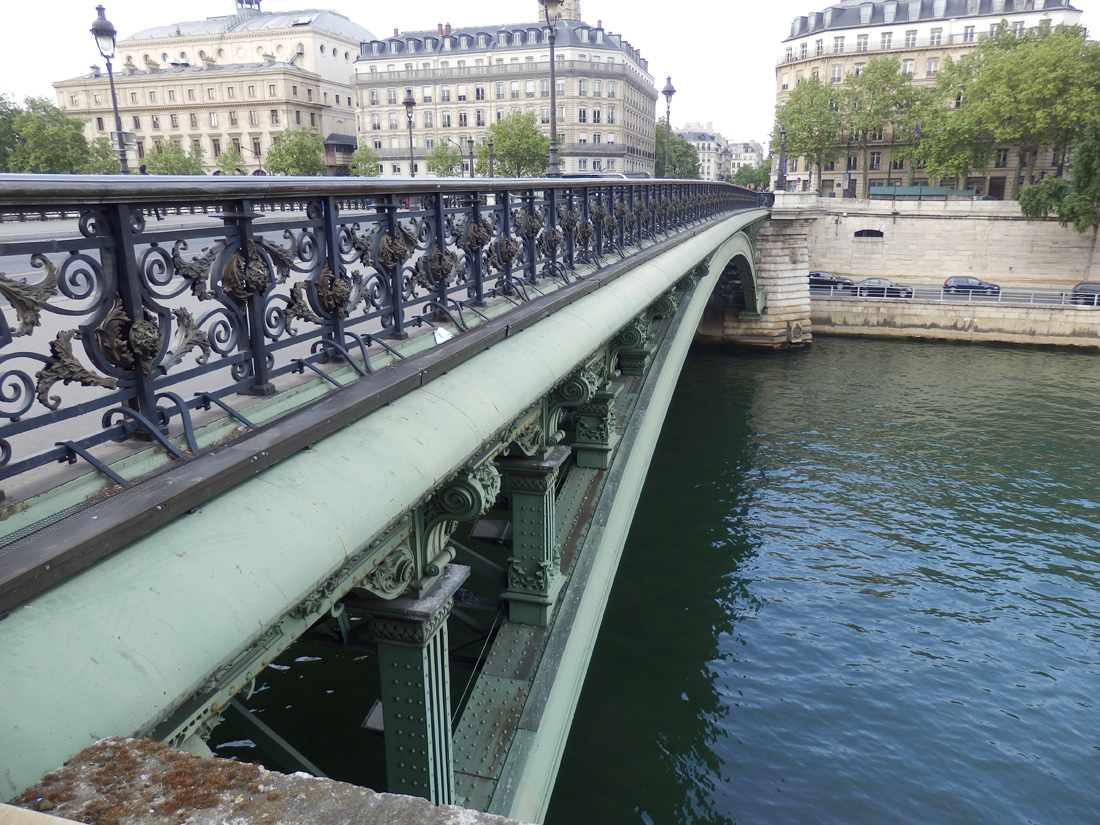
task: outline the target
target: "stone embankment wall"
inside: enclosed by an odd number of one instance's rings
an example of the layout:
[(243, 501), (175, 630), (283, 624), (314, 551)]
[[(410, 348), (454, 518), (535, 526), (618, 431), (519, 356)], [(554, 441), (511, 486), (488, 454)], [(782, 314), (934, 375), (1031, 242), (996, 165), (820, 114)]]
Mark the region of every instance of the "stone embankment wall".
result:
[[(1008, 289), (1033, 287), (1068, 288), (1081, 280), (1100, 280), (1100, 257), (1095, 230), (1084, 233), (1059, 226), (1055, 220), (1029, 221), (1021, 216), (1016, 201), (907, 201), (822, 199), (807, 195), (779, 195), (776, 206), (785, 210), (795, 208), (816, 216), (808, 235), (810, 269), (825, 270), (857, 278), (878, 276), (916, 283), (937, 283), (952, 275), (968, 275), (992, 281)], [(857, 231), (881, 231), (882, 237), (856, 237)]]
[(1015, 305), (1004, 303), (923, 303), (907, 300), (883, 299), (813, 298), (810, 322), (816, 334), (919, 338), (980, 342), (1062, 346), (1100, 349), (1100, 308)]

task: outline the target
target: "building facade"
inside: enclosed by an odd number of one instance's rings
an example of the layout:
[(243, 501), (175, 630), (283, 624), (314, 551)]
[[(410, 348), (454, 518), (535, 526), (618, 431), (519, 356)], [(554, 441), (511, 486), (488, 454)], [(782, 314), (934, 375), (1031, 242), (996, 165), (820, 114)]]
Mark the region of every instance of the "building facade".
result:
[(755, 141), (747, 142), (731, 142), (729, 146), (730, 154), (731, 172), (734, 176), (739, 169), (746, 166), (752, 168), (758, 167), (763, 161), (765, 157), (764, 149), (760, 143)]
[(730, 155), (727, 141), (713, 129), (713, 123), (688, 122), (680, 129), (675, 129), (674, 133), (691, 144), (695, 148), (699, 163), (699, 178), (708, 181), (730, 180)]
[[(136, 134), (136, 148), (128, 153), (133, 168), (165, 141), (202, 148), (207, 169), (215, 169), (218, 156), (232, 145), (240, 149), (247, 172), (262, 169), (266, 153), (281, 131), (303, 126), (327, 138), (328, 159), (345, 161), (348, 140), (354, 141), (353, 66), (362, 42), (374, 39), (368, 30), (332, 11), (262, 12), (259, 0), (236, 0), (236, 14), (156, 27), (119, 40), (113, 65), (123, 131)], [(70, 114), (86, 120), (85, 135), (90, 141), (115, 131), (108, 76), (96, 66), (88, 75), (54, 83), (60, 106)]]
[[(842, 0), (822, 11), (794, 18), (790, 34), (783, 42), (783, 55), (776, 68), (776, 105), (781, 105), (801, 80), (815, 77), (826, 83), (841, 84), (846, 74), (859, 73), (872, 57), (887, 55), (897, 58), (903, 72), (912, 76), (914, 83), (931, 85), (948, 55), (955, 59), (975, 49), (980, 39), (995, 31), (1003, 20), (1016, 31), (1038, 26), (1079, 25), (1081, 13), (1066, 0)], [(788, 188), (817, 189), (824, 195), (838, 196), (867, 191), (866, 186), (889, 185), (928, 185), (927, 176), (919, 169), (911, 169), (911, 136), (895, 136), (887, 128), (869, 153), (866, 169), (860, 168), (860, 156), (852, 155), (823, 168), (821, 182), (815, 183), (804, 159), (788, 158)], [(996, 146), (991, 169), (973, 170), (965, 185), (977, 194), (1000, 198), (1015, 189), (1008, 177), (1016, 174), (1015, 147), (1008, 144)], [(1049, 151), (1036, 168), (1041, 171), (1056, 166)], [(773, 163), (773, 180), (778, 165)]]
[[(550, 60), (548, 32), (544, 24), (535, 23), (457, 28), (440, 23), (435, 30), (400, 33), (364, 42), (355, 67), (356, 131), (360, 145), (370, 145), (381, 159), (383, 176), (410, 175), (410, 137), (403, 99), (410, 89), (415, 102), (411, 140), (417, 175), (429, 174), (423, 158), (438, 144), (454, 144), (468, 157), (467, 140), (483, 141), (490, 125), (517, 111), (535, 113), (537, 128), (550, 135)], [(555, 65), (559, 163), (563, 174), (618, 173), (634, 176), (653, 176), (655, 167), (655, 106), (658, 95), (646, 60), (621, 36), (581, 21), (577, 0), (565, 0), (556, 28)]]

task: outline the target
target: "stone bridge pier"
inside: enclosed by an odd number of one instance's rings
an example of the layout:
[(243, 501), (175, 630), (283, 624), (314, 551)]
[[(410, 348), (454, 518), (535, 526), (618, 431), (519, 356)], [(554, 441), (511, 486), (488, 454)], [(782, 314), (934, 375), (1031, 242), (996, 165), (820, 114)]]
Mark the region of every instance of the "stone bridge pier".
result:
[(812, 339), (810, 324), (810, 301), (808, 287), (808, 233), (815, 217), (805, 210), (783, 206), (783, 196), (779, 193), (770, 217), (745, 229), (746, 248), (733, 257), (723, 270), (698, 328), (696, 341), (710, 345), (774, 349), (808, 346)]

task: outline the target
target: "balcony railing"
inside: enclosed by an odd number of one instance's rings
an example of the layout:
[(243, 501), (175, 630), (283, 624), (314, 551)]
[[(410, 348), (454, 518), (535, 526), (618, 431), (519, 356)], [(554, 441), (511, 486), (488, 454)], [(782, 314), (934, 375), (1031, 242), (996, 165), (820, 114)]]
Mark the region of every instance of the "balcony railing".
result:
[(977, 45), (978, 41), (987, 36), (987, 32), (975, 32), (970, 34), (960, 33), (935, 39), (928, 37), (918, 38), (908, 43), (903, 37), (892, 40), (891, 45), (884, 46), (880, 40), (852, 41), (847, 38), (842, 48), (837, 50), (832, 43), (826, 43), (820, 53), (815, 52), (813, 48), (808, 49), (807, 54), (801, 57), (797, 51), (789, 57), (785, 56), (777, 61), (777, 65), (787, 65), (804, 62), (825, 61), (837, 56), (859, 54), (873, 55), (880, 52), (898, 53), (904, 51), (970, 45)]
[(0, 477), (12, 499), (24, 493), (33, 472), (58, 462), (93, 468), (102, 475), (105, 493), (127, 487), (151, 466), (122, 469), (109, 463), (125, 443), (159, 446), (164, 462), (183, 462), (218, 446), (196, 439), (196, 418), (224, 420), (229, 441), (260, 426), (247, 405), (315, 377), (321, 389), (368, 377), (380, 365), (402, 358), (403, 341), (418, 328), (461, 336), (489, 315), (513, 311), (551, 289), (591, 275), (607, 263), (718, 215), (761, 206), (758, 192), (712, 183), (609, 180), (378, 181), (324, 178), (147, 178), (0, 175), (0, 220), (0, 254), (0, 456)]

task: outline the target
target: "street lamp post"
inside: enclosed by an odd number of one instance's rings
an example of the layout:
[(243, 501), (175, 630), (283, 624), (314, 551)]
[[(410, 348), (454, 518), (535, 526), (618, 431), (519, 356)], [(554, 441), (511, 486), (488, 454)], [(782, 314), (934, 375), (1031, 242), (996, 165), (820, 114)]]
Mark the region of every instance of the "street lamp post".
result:
[(96, 7), (98, 15), (90, 30), (94, 37), (101, 55), (106, 60), (106, 67), (110, 85), (110, 90), (115, 122), (119, 160), (122, 174), (130, 174), (127, 159), (121, 119), (119, 112), (111, 62), (115, 52), (117, 32), (113, 26), (105, 17), (105, 7), (101, 5)]
[(416, 103), (411, 88), (407, 88), (405, 97), (402, 101), (406, 111), (407, 123), (409, 134), (410, 170), (410, 177), (415, 177), (415, 161), (413, 151), (413, 114)]
[(494, 143), (493, 139), (490, 137), (487, 142), (489, 154), (489, 176), (490, 178), (494, 177), (494, 157), (493, 153)]
[(786, 163), (786, 135), (785, 124), (781, 124), (780, 135), (780, 149), (776, 185), (777, 191), (786, 191), (787, 187), (787, 183), (786, 174), (787, 170)]
[(467, 140), (467, 144), (469, 155), (470, 177), (475, 178), (474, 163), (474, 148), (475, 142), (473, 138), (469, 137)]
[(671, 177), (669, 170), (670, 156), (670, 114), (671, 100), (676, 91), (671, 82), (671, 77), (667, 75), (665, 87), (661, 90), (666, 99), (666, 142), (664, 164), (664, 177), (667, 178)]
[(558, 145), (556, 99), (556, 79), (555, 75), (556, 67), (555, 53), (556, 31), (555, 26), (560, 14), (561, 0), (538, 0), (543, 7), (548, 31), (548, 38), (550, 53), (550, 126), (551, 131), (548, 158), (547, 177), (561, 177), (558, 156)]

